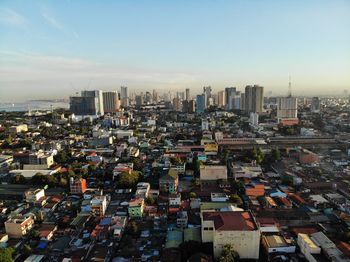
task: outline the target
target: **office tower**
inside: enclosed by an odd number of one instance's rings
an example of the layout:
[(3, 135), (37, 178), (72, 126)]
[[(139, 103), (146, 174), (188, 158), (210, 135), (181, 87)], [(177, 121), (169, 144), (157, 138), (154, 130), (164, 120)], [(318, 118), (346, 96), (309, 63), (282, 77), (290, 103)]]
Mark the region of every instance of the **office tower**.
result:
[(70, 111), (76, 115), (103, 115), (104, 113), (103, 98), (103, 94), (101, 90), (95, 90), (93, 91), (83, 91), (82, 90), (80, 98), (79, 96), (74, 97), (70, 97)]
[(173, 100), (173, 109), (176, 111), (182, 111), (182, 106), (181, 99), (179, 97), (175, 97)]
[(145, 104), (151, 104), (152, 103), (152, 99), (153, 95), (149, 92), (147, 90), (145, 97)]
[(224, 108), (226, 104), (225, 97), (225, 91), (219, 91), (217, 97), (217, 101), (218, 107), (223, 108)]
[(112, 91), (110, 92), (103, 92), (103, 98), (104, 112), (107, 113), (111, 113), (119, 111), (120, 105), (119, 95), (117, 91)]
[(245, 109), (245, 93), (241, 93), (241, 101), (240, 110), (244, 111)]
[(233, 108), (233, 100), (236, 94), (236, 87), (226, 87), (225, 90), (225, 105), (227, 110), (232, 110)]
[(144, 104), (144, 97), (142, 92), (140, 95), (136, 95), (135, 98), (135, 104), (136, 106), (140, 106)]
[(156, 90), (153, 90), (153, 103), (156, 104), (158, 103), (158, 94)]
[(121, 86), (121, 90), (120, 95), (121, 105), (124, 107), (130, 106), (129, 105), (128, 89), (129, 88), (125, 86)]
[(278, 97), (277, 100), (277, 118), (279, 123), (284, 122), (289, 122), (293, 120), (293, 122), (297, 121), (298, 103), (297, 98), (295, 97), (289, 96), (287, 97)]
[(207, 130), (209, 130), (209, 123), (208, 119), (202, 119), (201, 126), (202, 131)]
[(78, 116), (84, 116), (93, 115), (97, 115), (95, 99), (94, 97), (86, 97), (76, 96), (74, 97), (70, 97), (70, 111), (74, 114)]
[(211, 93), (212, 89), (211, 86), (204, 86), (203, 89), (203, 93), (205, 96), (205, 108), (206, 108), (210, 105), (209, 100), (211, 97)]
[(176, 95), (176, 97), (180, 99), (180, 101), (185, 100), (185, 93), (183, 92), (177, 92)]
[(186, 93), (185, 97), (186, 101), (189, 101), (190, 99), (190, 89), (188, 88), (186, 88)]
[(249, 119), (249, 123), (254, 126), (258, 126), (259, 124), (259, 115), (256, 113), (251, 112), (250, 115)]
[(242, 109), (241, 108), (241, 93), (240, 91), (236, 91), (236, 93), (234, 97), (233, 98), (233, 109), (238, 110)]
[(196, 110), (196, 104), (194, 100), (188, 100), (190, 101), (185, 100), (183, 101), (182, 102), (182, 112), (186, 113), (190, 113), (190, 114), (195, 112)]
[(264, 87), (257, 85), (252, 86), (248, 85), (245, 89), (245, 111), (249, 113), (251, 112), (258, 113), (264, 112), (263, 111)]
[(187, 113), (194, 113), (195, 111), (195, 101), (193, 100), (188, 100), (190, 101), (184, 100), (182, 103), (182, 112)]
[(200, 95), (197, 95), (196, 100), (196, 112), (199, 113), (204, 113), (206, 104), (206, 95), (204, 94)]
[(321, 107), (320, 105), (320, 101), (319, 97), (313, 97), (311, 103), (311, 111), (314, 112), (319, 112)]

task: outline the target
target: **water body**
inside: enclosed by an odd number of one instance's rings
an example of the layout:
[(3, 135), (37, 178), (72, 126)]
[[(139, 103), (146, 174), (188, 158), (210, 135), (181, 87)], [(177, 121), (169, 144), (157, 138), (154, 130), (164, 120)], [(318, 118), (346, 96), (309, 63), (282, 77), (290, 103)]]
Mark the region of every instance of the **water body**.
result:
[(27, 102), (9, 103), (0, 103), (0, 111), (13, 112), (26, 112), (29, 110), (33, 111), (42, 110), (50, 110), (51, 108), (51, 104), (53, 109), (59, 108), (63, 108), (68, 109), (69, 107), (69, 103), (64, 102), (48, 101), (25, 101)]

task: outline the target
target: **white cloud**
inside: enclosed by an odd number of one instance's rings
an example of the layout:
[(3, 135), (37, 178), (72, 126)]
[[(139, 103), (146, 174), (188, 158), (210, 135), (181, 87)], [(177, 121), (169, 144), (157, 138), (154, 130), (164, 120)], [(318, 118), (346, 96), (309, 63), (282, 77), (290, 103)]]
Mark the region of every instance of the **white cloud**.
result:
[(13, 10), (9, 8), (0, 8), (0, 24), (14, 26), (20, 27), (24, 27), (28, 26), (29, 22), (25, 17)]
[(44, 19), (52, 26), (61, 31), (65, 30), (64, 29), (63, 23), (62, 25), (53, 15), (50, 10), (46, 8), (42, 8), (42, 10), (41, 14)]

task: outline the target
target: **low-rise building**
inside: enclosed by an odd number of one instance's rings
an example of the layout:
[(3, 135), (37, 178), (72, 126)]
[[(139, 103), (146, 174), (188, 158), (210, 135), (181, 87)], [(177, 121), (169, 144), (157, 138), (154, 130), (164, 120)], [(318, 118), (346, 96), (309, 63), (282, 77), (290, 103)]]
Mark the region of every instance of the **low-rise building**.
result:
[(187, 211), (180, 211), (177, 213), (177, 217), (176, 224), (177, 222), (177, 227), (184, 228), (186, 228), (188, 223), (188, 218)]
[(181, 203), (181, 194), (179, 193), (172, 193), (174, 194), (169, 194), (169, 199), (168, 197), (169, 205), (170, 206), (179, 206)]
[(24, 217), (15, 217), (8, 219), (5, 223), (5, 228), (6, 232), (10, 238), (20, 238), (26, 235), (32, 228), (34, 224), (34, 219), (30, 216), (26, 218)]
[(135, 195), (136, 198), (144, 198), (148, 197), (149, 192), (150, 188), (150, 184), (145, 182), (139, 182), (136, 187), (137, 187)]
[(287, 243), (286, 239), (282, 236), (278, 235), (267, 235), (262, 237), (262, 243), (266, 253), (268, 254), (275, 253), (295, 253), (296, 247), (295, 245), (291, 243)]
[(200, 168), (200, 180), (216, 180), (221, 179), (226, 180), (227, 178), (227, 167), (223, 165), (211, 165), (213, 166), (205, 165), (201, 165)]
[(9, 132), (13, 134), (15, 134), (23, 132), (27, 132), (28, 130), (28, 126), (25, 124), (19, 124), (21, 125), (12, 126), (9, 128)]
[(91, 200), (90, 205), (91, 203), (91, 213), (95, 216), (102, 216), (104, 215), (107, 208), (107, 197), (104, 195), (100, 195), (102, 196), (94, 196)]
[(160, 191), (164, 192), (173, 193), (177, 191), (179, 181), (178, 172), (175, 170), (171, 168), (170, 168), (167, 174), (159, 178), (159, 187)]
[(223, 212), (203, 212), (201, 217), (202, 223), (202, 242), (213, 242), (214, 256), (216, 258), (221, 255), (222, 250), (225, 245), (230, 244), (238, 252), (241, 259), (259, 259), (260, 236), (260, 232), (253, 216), (250, 212), (244, 211), (227, 211)]
[(45, 196), (45, 190), (43, 189), (38, 188), (34, 189), (33, 188), (24, 192), (25, 197), (26, 201), (26, 202), (30, 203), (34, 203), (40, 199)]
[(141, 217), (143, 216), (144, 206), (144, 199), (142, 198), (136, 198), (129, 201), (128, 213), (130, 217)]
[(82, 194), (86, 191), (87, 187), (87, 183), (85, 179), (81, 178), (75, 179), (71, 178), (70, 183), (70, 192), (73, 194)]

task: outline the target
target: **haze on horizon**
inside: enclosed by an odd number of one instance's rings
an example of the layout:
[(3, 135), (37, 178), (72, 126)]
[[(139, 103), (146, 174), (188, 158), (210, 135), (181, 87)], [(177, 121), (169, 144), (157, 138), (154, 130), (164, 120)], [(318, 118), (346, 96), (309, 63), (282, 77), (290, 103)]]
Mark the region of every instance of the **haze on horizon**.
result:
[(248, 0), (226, 1), (222, 0), (184, 1), (141, 0), (97, 1), (70, 0), (54, 1), (34, 1), (2, 0), (0, 6), (0, 101), (21, 101), (29, 99), (66, 98), (83, 89), (119, 90), (120, 85), (128, 85), (130, 92), (156, 89), (177, 91), (191, 88), (192, 94), (199, 92), (204, 85), (212, 85), (214, 92), (229, 86), (236, 86), (241, 90), (248, 84), (264, 85), (266, 95), (270, 90), (276, 95), (287, 94), (288, 76), (292, 76), (293, 95), (336, 95), (350, 89), (350, 1), (344, 0), (300, 0), (268, 1)]

